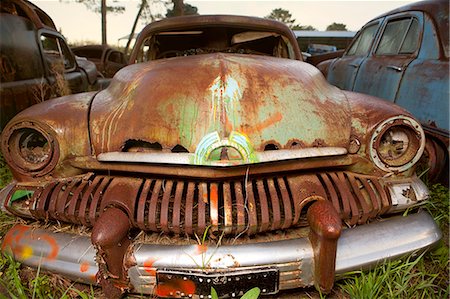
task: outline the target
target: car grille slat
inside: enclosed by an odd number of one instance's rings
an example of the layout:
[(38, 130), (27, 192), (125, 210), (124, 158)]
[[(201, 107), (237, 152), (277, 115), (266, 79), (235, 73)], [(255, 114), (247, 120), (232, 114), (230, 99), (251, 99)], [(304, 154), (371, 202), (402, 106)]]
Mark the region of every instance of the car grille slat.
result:
[(248, 197), (244, 195), (243, 184), (240, 182), (236, 182), (234, 186), (234, 192), (236, 200), (237, 214), (237, 233), (242, 233), (246, 228), (246, 224), (245, 219), (248, 212), (249, 225), (250, 229), (256, 229), (256, 224), (257, 222), (255, 210), (256, 207), (251, 203), (247, 205), (245, 200), (248, 200)]
[(282, 228), (287, 228), (291, 226), (293, 222), (292, 207), (291, 196), (290, 198), (289, 193), (285, 183), (284, 178), (280, 178), (282, 179), (277, 179), (278, 184), (276, 185), (278, 186), (277, 190), (279, 193), (282, 199), (284, 210), (284, 222)]
[(172, 228), (174, 233), (179, 234), (181, 233), (181, 221), (180, 223), (181, 217), (181, 203), (184, 187), (184, 182), (180, 181), (176, 184), (176, 189), (174, 199), (172, 214)]
[(207, 184), (203, 182), (199, 184), (199, 195), (197, 199), (198, 207), (198, 225), (196, 231), (198, 234), (202, 234), (205, 230), (208, 224), (207, 225), (206, 219), (207, 209), (206, 202), (208, 201), (208, 197)]
[(163, 195), (161, 203), (161, 211), (160, 215), (161, 219), (160, 225), (161, 223), (161, 228), (163, 232), (169, 232), (169, 222), (168, 224), (169, 218), (169, 206), (173, 198), (171, 193), (173, 184), (173, 180), (167, 180), (169, 181), (165, 181), (165, 183), (163, 186)]
[(230, 234), (232, 233), (233, 223), (233, 209), (235, 205), (233, 203), (232, 199), (230, 182), (225, 182), (223, 185), (223, 192), (224, 202), (223, 206), (224, 212), (224, 233), (226, 234)]
[(66, 208), (68, 207), (71, 196), (70, 196), (73, 192), (74, 189), (79, 185), (80, 181), (75, 179), (70, 184), (66, 185), (64, 192), (59, 194), (60, 196), (57, 203), (56, 209), (56, 213), (61, 219), (61, 220), (66, 222), (69, 221), (67, 217), (68, 213), (65, 213)]
[(255, 201), (260, 204), (260, 214), (261, 218), (260, 223), (260, 231), (266, 231), (270, 228), (271, 220), (269, 214), (269, 206), (266, 192), (264, 188), (264, 180), (258, 180), (256, 183), (257, 188), (254, 192), (259, 200)]
[[(322, 198), (329, 200), (341, 215), (342, 219), (350, 225), (362, 223), (387, 211), (391, 206), (390, 199), (383, 185), (376, 177), (359, 175), (344, 172), (312, 174), (294, 174), (281, 177), (245, 178), (245, 180), (223, 181), (194, 181), (178, 179), (144, 178), (140, 179), (115, 176), (92, 175), (88, 177), (77, 177), (71, 180), (53, 181), (44, 186), (33, 197), (33, 202), (30, 206), (31, 214), (38, 219), (53, 219), (91, 226), (95, 223), (103, 209), (109, 205), (110, 199), (105, 201), (105, 195), (114, 197), (117, 192), (107, 191), (120, 185), (128, 185), (122, 196), (126, 199), (122, 205), (129, 214), (132, 225), (143, 230), (180, 234), (202, 234), (208, 229), (234, 235), (244, 233), (251, 234), (290, 227), (304, 223), (304, 211), (310, 201)], [(120, 195), (113, 202), (120, 201)]]
[(282, 215), (280, 209), (280, 204), (282, 204), (282, 200), (279, 199), (275, 188), (275, 184), (273, 180), (269, 179), (268, 181), (267, 179), (268, 194), (270, 197), (271, 204), (272, 208), (271, 209), (273, 217), (272, 226), (272, 230), (274, 230), (280, 227), (282, 227), (281, 222), (282, 221), (281, 217)]
[(185, 208), (184, 218), (185, 220), (185, 230), (187, 234), (192, 235), (193, 233), (193, 227), (194, 197), (195, 187), (196, 187), (194, 183), (189, 183), (187, 189), (185, 201), (186, 201)]

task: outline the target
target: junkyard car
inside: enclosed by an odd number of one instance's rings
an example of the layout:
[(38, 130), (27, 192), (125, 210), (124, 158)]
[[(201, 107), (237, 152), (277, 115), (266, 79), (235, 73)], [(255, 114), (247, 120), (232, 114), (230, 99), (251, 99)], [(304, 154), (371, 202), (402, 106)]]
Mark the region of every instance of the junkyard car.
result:
[(1, 141), (2, 151), (16, 179), (0, 192), (3, 210), (23, 218), (74, 224), (84, 229), (54, 231), (49, 227), (38, 229), (23, 225), (14, 226), (4, 238), (2, 248), (24, 264), (100, 285), (109, 298), (119, 297), (125, 292), (171, 297), (207, 298), (213, 286), (220, 296), (239, 296), (252, 287), (259, 287), (262, 294), (273, 294), (283, 290), (314, 285), (327, 293), (332, 288), (336, 273), (368, 267), (382, 261), (427, 248), (439, 240), (441, 233), (427, 212), (409, 213), (406, 217), (392, 215), (423, 202), (428, 196), (428, 188), (415, 176), (414, 166), (424, 151), (425, 139), (421, 126), (408, 112), (393, 104), (365, 95), (340, 90), (327, 83), (317, 68), (301, 61), (301, 54), (292, 31), (277, 21), (238, 16), (185, 16), (152, 23), (142, 31), (131, 56), (132, 64), (119, 71), (106, 90), (58, 98), (35, 106), (17, 115), (5, 128)]
[(405, 108), (421, 121), (427, 136), (426, 153), (430, 170), (430, 178), (440, 178), (444, 183), (448, 178), (449, 113), (449, 2), (444, 0), (433, 0), (414, 3), (386, 13), (368, 22), (357, 35), (342, 57), (331, 61), (323, 62), (317, 66), (325, 75), (328, 81), (342, 89), (355, 91), (377, 96), (395, 103)]
[(94, 64), (84, 59), (77, 59), (68, 47), (64, 38), (57, 30), (51, 18), (37, 6), (25, 0), (1, 0), (0, 5), (0, 96), (0, 131), (15, 114), (32, 105), (62, 94), (82, 92), (99, 87), (96, 81), (97, 71)]
[(116, 72), (128, 64), (124, 53), (108, 46), (96, 45), (87, 45), (85, 46), (73, 47), (72, 50), (75, 55), (86, 58), (91, 61), (95, 63), (97, 69), (104, 77), (108, 78), (112, 78)]

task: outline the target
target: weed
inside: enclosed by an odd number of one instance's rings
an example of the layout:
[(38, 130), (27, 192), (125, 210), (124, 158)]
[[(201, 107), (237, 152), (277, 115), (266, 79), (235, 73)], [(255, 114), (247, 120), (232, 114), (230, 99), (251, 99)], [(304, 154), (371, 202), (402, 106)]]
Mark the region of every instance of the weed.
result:
[[(258, 286), (247, 291), (240, 299), (255, 299), (259, 298), (260, 292), (261, 292)], [(219, 298), (217, 293), (215, 289), (212, 286), (211, 289), (211, 299), (217, 299)]]

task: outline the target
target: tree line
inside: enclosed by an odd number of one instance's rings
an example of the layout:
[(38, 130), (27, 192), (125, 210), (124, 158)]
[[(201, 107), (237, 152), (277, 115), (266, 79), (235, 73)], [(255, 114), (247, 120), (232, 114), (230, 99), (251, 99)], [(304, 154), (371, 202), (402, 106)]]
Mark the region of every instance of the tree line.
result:
[[(147, 23), (166, 17), (171, 17), (185, 15), (198, 15), (198, 9), (196, 7), (184, 2), (184, 0), (141, 0), (138, 5), (138, 12), (135, 18), (129, 37), (125, 50), (126, 53), (129, 48), (138, 23), (140, 21)], [(62, 0), (66, 2), (76, 1), (75, 2), (84, 4), (88, 9), (101, 14), (102, 26), (102, 44), (107, 45), (107, 31), (106, 33), (107, 12), (117, 14), (125, 12), (125, 7), (117, 4), (117, 0), (113, 0), (111, 5), (107, 5), (107, 0)], [(276, 20), (286, 24), (290, 28), (293, 30), (307, 30), (316, 31), (317, 29), (310, 25), (302, 25), (296, 22), (292, 15), (288, 10), (281, 8), (275, 8), (265, 18)], [(333, 23), (327, 26), (326, 31), (348, 31), (345, 24), (333, 22)], [(165, 16), (155, 12), (155, 8), (157, 5), (161, 5), (165, 6), (166, 10)]]

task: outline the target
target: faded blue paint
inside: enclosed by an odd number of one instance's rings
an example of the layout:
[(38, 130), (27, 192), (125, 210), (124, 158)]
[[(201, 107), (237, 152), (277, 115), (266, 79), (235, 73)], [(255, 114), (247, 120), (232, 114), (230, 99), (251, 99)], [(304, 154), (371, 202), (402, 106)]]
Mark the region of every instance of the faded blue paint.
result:
[(439, 36), (432, 21), (428, 15), (425, 15), (424, 22), (424, 29), (423, 34), (422, 41), (419, 54), (417, 59), (439, 59), (439, 42), (437, 38), (435, 38)]
[(398, 93), (396, 104), (406, 108), (423, 123), (429, 124), (434, 122), (437, 127), (449, 130), (449, 73), (448, 75), (449, 65), (448, 61), (415, 59), (409, 66), (404, 75), (401, 86)]
[[(328, 72), (328, 81), (343, 89), (356, 91), (380, 97), (395, 103), (407, 109), (423, 123), (434, 125), (442, 129), (449, 130), (449, 61), (440, 50), (439, 35), (431, 16), (417, 11), (409, 11), (378, 19), (382, 23), (375, 37), (369, 57), (345, 56), (332, 63)], [(414, 16), (419, 22), (420, 34), (420, 46), (416, 53), (409, 55), (391, 55), (375, 56), (375, 50), (388, 20), (404, 17)], [(352, 67), (351, 64), (360, 66), (358, 68)], [(350, 85), (354, 80), (354, 86)]]

